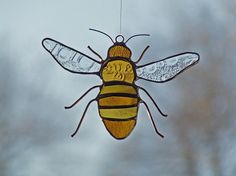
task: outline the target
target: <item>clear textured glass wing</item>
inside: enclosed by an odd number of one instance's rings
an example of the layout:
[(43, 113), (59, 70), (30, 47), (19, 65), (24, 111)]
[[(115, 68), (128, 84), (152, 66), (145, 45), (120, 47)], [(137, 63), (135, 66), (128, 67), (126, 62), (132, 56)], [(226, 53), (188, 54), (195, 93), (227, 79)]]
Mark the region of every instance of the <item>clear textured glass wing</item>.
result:
[(74, 73), (85, 74), (97, 74), (99, 71), (101, 66), (99, 61), (97, 61), (90, 57), (78, 51), (50, 38), (45, 38), (42, 42), (43, 47), (49, 52), (58, 63), (60, 65), (65, 69), (69, 71)]
[(155, 82), (159, 82), (159, 83), (168, 81), (172, 79), (179, 74), (188, 68), (192, 66), (198, 62), (200, 58), (199, 54), (191, 52), (185, 52), (187, 53), (183, 53), (176, 55), (168, 57), (159, 61), (140, 66), (137, 67), (137, 75), (139, 78)]

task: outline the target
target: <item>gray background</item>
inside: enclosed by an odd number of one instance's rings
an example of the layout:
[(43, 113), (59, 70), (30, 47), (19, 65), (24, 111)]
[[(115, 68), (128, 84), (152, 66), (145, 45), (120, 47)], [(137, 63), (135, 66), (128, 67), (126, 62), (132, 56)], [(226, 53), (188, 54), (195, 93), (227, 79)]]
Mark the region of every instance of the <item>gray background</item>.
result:
[(73, 110), (64, 110), (64, 106), (70, 104), (92, 86), (101, 83), (98, 77), (72, 74), (63, 70), (41, 46), (41, 40), (45, 37), (50, 37), (62, 42), (91, 56), (95, 57), (86, 47), (90, 45), (105, 58), (107, 50), (111, 45), (110, 40), (106, 37), (88, 30), (88, 28), (95, 28), (106, 32), (114, 38), (119, 32), (119, 0), (83, 0), (60, 1), (0, 0), (0, 176), (77, 176), (94, 175), (115, 176), (126, 175), (133, 176), (154, 175), (177, 176), (234, 176), (236, 172), (236, 145), (235, 136), (236, 132), (235, 107), (236, 96), (235, 89), (235, 71), (236, 59), (235, 55), (236, 37), (236, 1), (212, 0), (180, 0), (176, 1), (166, 0), (123, 0), (123, 34), (126, 38), (137, 33), (150, 33), (151, 37), (137, 38), (127, 43), (133, 53), (133, 59), (137, 59), (146, 45), (151, 45), (141, 64), (151, 62), (172, 55), (186, 51), (194, 51), (200, 53), (201, 57), (200, 63), (168, 83), (160, 84), (151, 83), (146, 81), (138, 81), (137, 84), (146, 88), (150, 93), (164, 112), (169, 115), (167, 119), (163, 119), (145, 95), (141, 94), (150, 106), (160, 131), (166, 136), (163, 140), (155, 134), (144, 108), (140, 107), (137, 126), (131, 135), (124, 141), (117, 141), (112, 138), (104, 127), (98, 115), (96, 103), (92, 104), (86, 116), (79, 133), (74, 138), (70, 137), (78, 122), (88, 101), (97, 95), (96, 90), (79, 103)]

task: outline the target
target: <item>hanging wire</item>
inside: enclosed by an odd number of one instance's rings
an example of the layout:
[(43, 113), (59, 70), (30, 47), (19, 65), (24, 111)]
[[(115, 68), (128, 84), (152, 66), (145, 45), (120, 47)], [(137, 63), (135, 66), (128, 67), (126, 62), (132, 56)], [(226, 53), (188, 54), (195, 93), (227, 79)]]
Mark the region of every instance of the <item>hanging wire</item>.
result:
[(123, 0), (120, 0), (120, 35), (122, 32), (122, 16), (123, 4)]

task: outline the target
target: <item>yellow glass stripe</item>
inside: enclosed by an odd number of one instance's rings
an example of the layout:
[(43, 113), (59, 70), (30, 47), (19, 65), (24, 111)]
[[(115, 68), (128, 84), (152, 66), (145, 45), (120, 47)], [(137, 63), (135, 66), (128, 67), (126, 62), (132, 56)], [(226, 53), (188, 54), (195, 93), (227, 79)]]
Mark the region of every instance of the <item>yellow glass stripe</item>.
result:
[(113, 85), (111, 86), (106, 86), (102, 87), (100, 94), (115, 93), (126, 93), (133, 94), (137, 94), (136, 90), (132, 86), (122, 85)]
[(105, 118), (114, 119), (126, 119), (137, 116), (137, 107), (132, 107), (130, 108), (111, 109), (99, 109), (101, 117)]
[(104, 98), (100, 99), (99, 100), (99, 106), (115, 106), (130, 105), (136, 105), (138, 103), (138, 99), (136, 98), (126, 97), (111, 96), (109, 97)]

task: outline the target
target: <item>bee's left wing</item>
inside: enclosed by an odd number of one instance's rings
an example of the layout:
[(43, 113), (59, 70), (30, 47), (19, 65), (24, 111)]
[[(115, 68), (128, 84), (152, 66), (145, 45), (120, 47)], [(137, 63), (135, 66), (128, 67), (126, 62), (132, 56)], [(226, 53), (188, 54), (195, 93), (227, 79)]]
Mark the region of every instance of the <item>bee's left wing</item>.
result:
[(84, 54), (57, 41), (49, 38), (45, 38), (42, 42), (43, 47), (48, 51), (57, 62), (58, 64), (68, 71), (73, 72), (71, 73), (86, 74), (98, 74), (99, 71), (101, 66), (100, 62)]
[(138, 66), (136, 70), (138, 78), (159, 83), (165, 82), (170, 80), (172, 79), (185, 70), (190, 67), (194, 65), (199, 61), (200, 57), (198, 53), (190, 52), (185, 52), (187, 53), (182, 53), (177, 55), (171, 56), (161, 60), (155, 62), (140, 66)]

